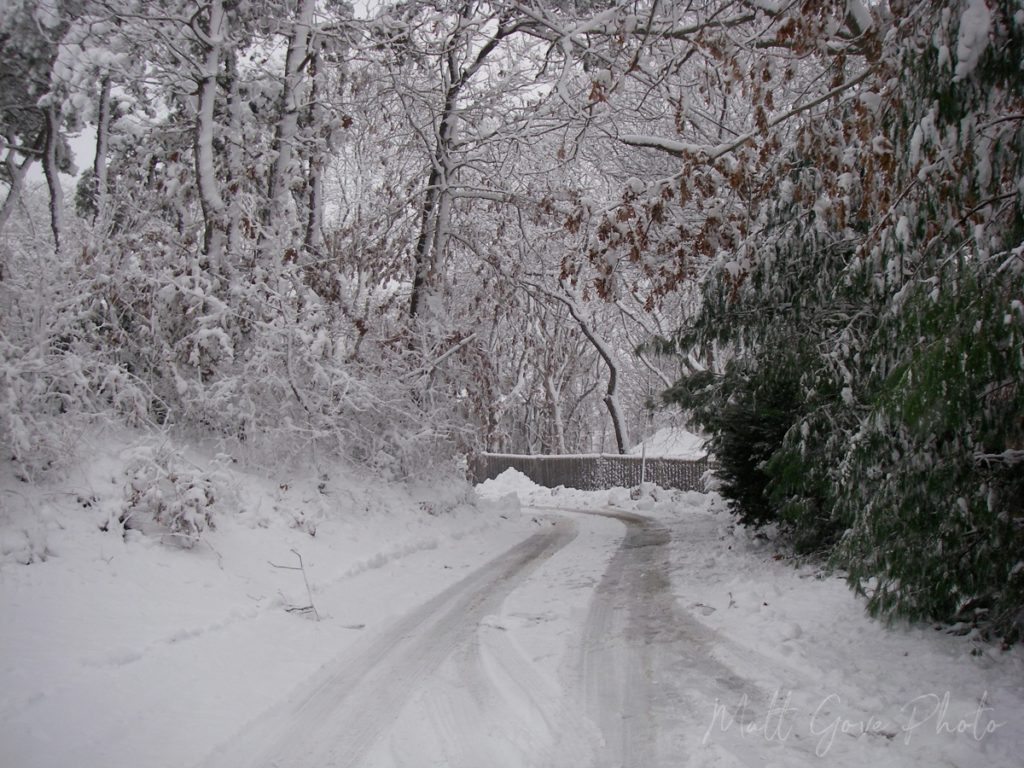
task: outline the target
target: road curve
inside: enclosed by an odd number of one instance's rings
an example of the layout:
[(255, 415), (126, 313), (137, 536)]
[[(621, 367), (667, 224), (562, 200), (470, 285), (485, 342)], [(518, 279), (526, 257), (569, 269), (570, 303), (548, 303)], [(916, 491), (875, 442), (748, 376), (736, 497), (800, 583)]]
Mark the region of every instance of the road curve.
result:
[[(341, 768), (368, 765), (391, 768), (511, 766), (518, 768), (672, 768), (694, 764), (761, 766), (764, 757), (734, 732), (717, 734), (711, 747), (701, 741), (720, 702), (764, 699), (765, 693), (718, 660), (713, 651), (727, 641), (679, 607), (670, 583), (672, 528), (648, 517), (613, 511), (551, 509), (555, 522), (546, 519), (539, 531), (324, 667), (316, 677), (222, 745), (201, 764), (207, 768)], [(536, 587), (573, 562), (572, 550), (598, 565), (574, 623), (563, 625), (566, 641), (558, 675), (549, 677), (520, 646), (516, 630), (496, 622), (506, 598), (517, 589), (537, 597)], [(594, 515), (619, 521), (626, 529), (588, 524)], [(540, 566), (576, 539), (582, 526), (586, 534), (548, 567)]]
[(379, 735), (391, 725), (411, 691), (475, 632), (482, 618), (495, 610), (509, 592), (529, 576), (533, 569), (576, 537), (576, 526), (571, 520), (558, 520), (478, 569), (398, 621), (394, 626), (366, 640), (328, 665), (289, 698), (263, 715), (212, 753), (202, 765), (211, 768), (322, 768), (326, 766), (349, 767), (358, 765)]

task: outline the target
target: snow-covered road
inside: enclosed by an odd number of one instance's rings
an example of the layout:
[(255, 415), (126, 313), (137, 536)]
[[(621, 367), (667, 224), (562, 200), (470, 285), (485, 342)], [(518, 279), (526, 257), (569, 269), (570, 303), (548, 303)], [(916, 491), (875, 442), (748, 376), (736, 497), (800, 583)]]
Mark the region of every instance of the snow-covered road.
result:
[(676, 766), (685, 760), (685, 734), (691, 730), (693, 714), (711, 712), (715, 700), (737, 700), (756, 691), (756, 687), (717, 660), (711, 651), (725, 640), (681, 610), (670, 586), (672, 530), (666, 525), (635, 514), (603, 512), (625, 524), (627, 532), (592, 597), (579, 654), (587, 714), (600, 726), (603, 748), (598, 754), (597, 766)]
[(268, 766), (356, 766), (364, 764), (365, 755), (382, 735), (387, 735), (401, 708), (413, 693), (431, 684), (431, 678), (445, 660), (455, 656), (464, 667), (471, 666), (466, 649), (476, 643), (482, 620), (500, 606), (504, 598), (538, 566), (576, 536), (575, 524), (565, 521), (552, 523), (477, 569), (380, 632), (369, 633), (363, 640), (316, 674), (315, 678), (211, 755), (206, 764), (213, 768)]
[[(319, 672), (310, 682), (216, 750), (205, 763), (209, 768), (235, 766), (494, 766), (679, 766), (686, 753), (685, 734), (693, 731), (694, 719), (713, 711), (715, 701), (759, 694), (757, 687), (715, 659), (713, 649), (725, 641), (680, 609), (670, 584), (672, 530), (667, 525), (636, 514), (617, 511), (549, 509), (537, 521), (540, 530), (382, 630), (371, 634)], [(585, 573), (592, 575), (576, 598), (557, 605), (545, 600), (545, 612), (523, 613), (505, 609), (534, 596), (565, 592), (558, 580)], [(738, 753), (759, 766), (756, 751), (741, 743)], [(562, 626), (554, 633), (535, 630), (560, 618)], [(535, 657), (525, 650), (533, 637)]]
[[(965, 727), (942, 745), (911, 731), (928, 730), (941, 737), (943, 728), (922, 728), (927, 712), (891, 715), (895, 702), (878, 699), (879, 713), (865, 715), (820, 708), (856, 696), (856, 680), (816, 678), (813, 666), (783, 664), (695, 618), (702, 612), (685, 609), (672, 582), (680, 579), (678, 556), (717, 529), (704, 514), (662, 520), (613, 508), (534, 508), (537, 532), (341, 655), (295, 693), (215, 751), (204, 766), (356, 766), (394, 768), (506, 766), (520, 768), (676, 768), (680, 766), (849, 765), (916, 765), (943, 756), (953, 765), (973, 765), (982, 758), (1000, 765), (994, 733), (985, 733), (986, 722)], [(1021, 724), (1019, 712), (982, 713), (1007, 731)], [(945, 714), (951, 731), (972, 714)]]
[[(751, 697), (758, 689), (715, 659), (712, 650), (724, 640), (680, 609), (669, 585), (671, 528), (641, 515), (614, 511), (550, 509), (538, 521), (538, 532), (480, 567), (449, 588), (341, 655), (308, 683), (215, 751), (204, 764), (212, 768), (235, 766), (496, 766), (678, 766), (686, 751), (683, 735), (693, 727), (693, 714), (712, 712), (715, 699)], [(547, 592), (562, 593), (565, 585), (550, 580), (578, 576), (592, 574), (575, 600), (545, 604), (545, 612), (517, 613), (504, 607)], [(561, 619), (557, 633), (535, 631), (537, 626)], [(760, 764), (754, 751), (744, 746), (752, 765)], [(525, 650), (532, 634), (535, 647), (536, 657)], [(584, 543), (571, 548), (582, 529)], [(560, 663), (537, 663), (546, 657)]]
[[(636, 499), (625, 489), (589, 493), (538, 488), (521, 476), (485, 483), (476, 505), (445, 504), (373, 488), (356, 495), (351, 484), (270, 487), (220, 521), (207, 546), (181, 551), (144, 536), (112, 534), (99, 525), (117, 499), (88, 501), (58, 489), (36, 501), (45, 526), (29, 532), (47, 557), (26, 566), (12, 555), (0, 567), (0, 765), (21, 768), (230, 768), (234, 766), (402, 768), (683, 768), (929, 766), (1016, 768), (1024, 748), (1024, 654), (915, 625), (887, 628), (868, 618), (841, 578), (809, 563), (794, 567), (781, 544), (736, 526), (717, 496), (647, 489)], [(301, 551), (312, 588), (307, 594), (301, 574), (270, 567)], [(324, 620), (287, 610), (313, 598)]]

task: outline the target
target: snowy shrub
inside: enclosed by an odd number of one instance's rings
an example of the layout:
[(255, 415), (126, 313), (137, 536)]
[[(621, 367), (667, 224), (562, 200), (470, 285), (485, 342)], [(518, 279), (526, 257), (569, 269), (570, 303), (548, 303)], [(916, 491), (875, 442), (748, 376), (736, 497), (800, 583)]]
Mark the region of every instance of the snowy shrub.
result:
[(48, 547), (46, 530), (44, 525), (34, 522), (19, 528), (12, 528), (5, 525), (0, 527), (0, 565), (9, 562), (25, 565), (46, 561), (51, 553)]
[(25, 248), (8, 252), (6, 279), (0, 282), (0, 445), (15, 464), (21, 478), (28, 481), (59, 468), (69, 460), (75, 434), (83, 422), (98, 415), (115, 413), (135, 425), (146, 420), (150, 402), (142, 381), (119, 362), (117, 346), (102, 345), (93, 330), (96, 312), (88, 284), (79, 283), (82, 274), (50, 254)]
[(102, 413), (117, 413), (131, 424), (144, 420), (147, 404), (138, 381), (117, 366), (73, 352), (39, 348), (21, 349), (0, 338), (0, 443), (6, 446), (23, 479), (31, 479), (59, 468), (70, 458), (69, 446), (74, 443), (73, 436), (84, 420)]
[(156, 523), (155, 532), (172, 535), (177, 543), (189, 548), (197, 542), (204, 531), (214, 527), (214, 505), (226, 487), (224, 476), (216, 466), (206, 471), (188, 462), (181, 453), (164, 444), (156, 447), (144, 446), (134, 450), (126, 465), (125, 499), (121, 520), (125, 527), (139, 529), (146, 533), (152, 523)]
[(728, 366), (724, 375), (717, 377), (708, 372), (682, 380), (665, 394), (667, 400), (693, 412), (697, 421), (713, 435), (708, 446), (718, 459), (717, 475), (721, 484), (720, 491), (744, 524), (761, 525), (777, 519), (778, 511), (769, 494), (770, 476), (766, 469), (767, 463), (780, 448), (784, 437), (797, 418), (798, 405), (795, 366), (776, 360), (770, 366), (766, 363)]
[(63, 407), (59, 397), (52, 395), (53, 387), (42, 367), (34, 368), (32, 358), (24, 359), (13, 345), (0, 338), (0, 441), (8, 455), (3, 458), (12, 460), (18, 469), (18, 476), (24, 480), (34, 478), (57, 467), (64, 457), (64, 433), (67, 421), (57, 419)]
[(1024, 440), (1024, 364), (1018, 351), (1024, 348), (1024, 312), (1007, 312), (1019, 294), (1020, 276), (988, 265), (960, 263), (955, 288), (933, 297), (929, 285), (909, 295), (899, 334), (905, 338), (906, 358), (880, 385), (880, 394), (851, 451), (841, 502), (854, 522), (838, 553), (858, 589), (868, 595), (871, 610), (881, 616), (950, 617), (997, 627), (1009, 639), (1024, 633), (1024, 565), (1024, 475), (1021, 471)]
[[(352, 325), (340, 305), (325, 300), (305, 284), (302, 271), (290, 263), (245, 280), (230, 269), (181, 271), (177, 254), (161, 243), (149, 244), (146, 260), (137, 257), (135, 236), (128, 236), (97, 252), (85, 266), (83, 335), (146, 386), (149, 396), (143, 406), (149, 420), (166, 426), (206, 432), (246, 451), (252, 460), (305, 461), (318, 455), (344, 457), (390, 478), (430, 475), (438, 461), (454, 454), (452, 404), (434, 394), (423, 397), (421, 380), (400, 372), (418, 367), (417, 355), (403, 345), (384, 344), (367, 334), (352, 344)], [(380, 332), (397, 336), (402, 330), (382, 320)]]

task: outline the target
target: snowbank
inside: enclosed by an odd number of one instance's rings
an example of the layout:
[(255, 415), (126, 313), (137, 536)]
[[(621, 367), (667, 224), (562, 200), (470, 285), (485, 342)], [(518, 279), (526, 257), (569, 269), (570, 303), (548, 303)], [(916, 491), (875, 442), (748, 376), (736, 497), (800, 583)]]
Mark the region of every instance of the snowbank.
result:
[(499, 498), (511, 494), (523, 494), (527, 496), (545, 489), (535, 483), (523, 473), (513, 468), (508, 468), (495, 478), (487, 480), (477, 486), (477, 495), (483, 498)]
[[(9, 465), (0, 465), (0, 610), (5, 625), (0, 635), (0, 766), (178, 766), (194, 764), (218, 743), (233, 734), (358, 638), (363, 627), (375, 627), (445, 588), (489, 556), (479, 537), (510, 546), (530, 533), (529, 525), (497, 504), (476, 504), (467, 485), (448, 482), (432, 486), (384, 485), (337, 466), (318, 472), (264, 476), (242, 470), (229, 459), (171, 447), (176, 481), (161, 480), (149, 501), (157, 505), (175, 494), (194, 501), (195, 489), (183, 489), (179, 478), (210, 477), (212, 528), (203, 529), (196, 542), (159, 525), (125, 527), (119, 522), (136, 476), (129, 468), (141, 449), (168, 448), (136, 435), (89, 437), (81, 452), (90, 458), (61, 481), (33, 487), (15, 478)], [(300, 555), (310, 590), (298, 568)]]
[[(711, 752), (719, 735), (740, 733), (755, 749), (778, 749), (789, 765), (852, 765), (897, 766), (960, 765), (1017, 766), (1024, 751), (1024, 653), (1019, 647), (1004, 652), (996, 646), (953, 635), (923, 623), (887, 626), (866, 616), (864, 602), (848, 589), (841, 575), (828, 573), (815, 564), (793, 565), (784, 545), (773, 540), (773, 531), (758, 533), (735, 525), (722, 500), (711, 493), (702, 512), (685, 518), (685, 531), (673, 536), (673, 588), (680, 602), (697, 619), (729, 640), (718, 647), (716, 655), (746, 678), (757, 681), (766, 695), (764, 699), (721, 701), (722, 709), (706, 713), (703, 748)], [(740, 722), (754, 722), (758, 727), (741, 734)]]
[(514, 503), (526, 510), (576, 510), (609, 509), (638, 513), (657, 518), (671, 518), (685, 512), (703, 511), (708, 497), (701, 492), (664, 489), (652, 483), (645, 483), (639, 488), (614, 487), (607, 490), (587, 491), (564, 487), (547, 488), (536, 484), (524, 474), (513, 468), (509, 468), (496, 477), (476, 486), (477, 498), (486, 505)]

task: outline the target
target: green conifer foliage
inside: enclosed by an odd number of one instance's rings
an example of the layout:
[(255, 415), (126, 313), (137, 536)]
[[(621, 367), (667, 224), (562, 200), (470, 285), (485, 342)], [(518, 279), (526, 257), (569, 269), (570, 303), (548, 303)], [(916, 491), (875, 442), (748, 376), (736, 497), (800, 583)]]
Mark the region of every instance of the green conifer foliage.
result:
[(681, 382), (666, 393), (666, 398), (695, 413), (698, 420), (713, 435), (708, 446), (717, 458), (722, 494), (729, 500), (730, 506), (744, 524), (760, 526), (778, 519), (777, 510), (771, 502), (769, 491), (770, 476), (766, 471), (766, 464), (781, 446), (783, 438), (794, 422), (799, 408), (799, 389), (790, 366), (764, 367), (733, 364), (728, 366), (724, 376), (718, 377), (705, 373)]
[(850, 453), (850, 474), (840, 503), (855, 521), (836, 555), (849, 570), (851, 583), (869, 596), (869, 610), (878, 615), (984, 620), (1007, 638), (1019, 638), (1024, 597), (1024, 515), (1024, 483), (1019, 446), (1024, 444), (1024, 370), (1021, 365), (1023, 314), (1017, 310), (1022, 282), (1008, 271), (963, 261), (940, 283), (952, 287), (939, 295), (919, 288), (909, 297), (898, 339), (907, 360), (886, 378), (879, 398)]
[[(759, 467), (760, 494), (733, 496), (745, 521), (786, 520), (802, 550), (830, 552), (876, 616), (968, 621), (1012, 641), (1024, 631), (1024, 156), (1024, 10), (1017, 1), (914, 2), (867, 50), (864, 79), (856, 95), (826, 103), (800, 126), (790, 147), (771, 160), (776, 183), (750, 206), (760, 212), (762, 222), (738, 252), (724, 256), (706, 279), (703, 308), (682, 339), (683, 344), (715, 345), (745, 376), (721, 375), (713, 388), (719, 414), (696, 410), (720, 447), (745, 431), (753, 436), (772, 412), (750, 396), (780, 379), (799, 381), (791, 420)], [(667, 395), (685, 404), (680, 384)]]

